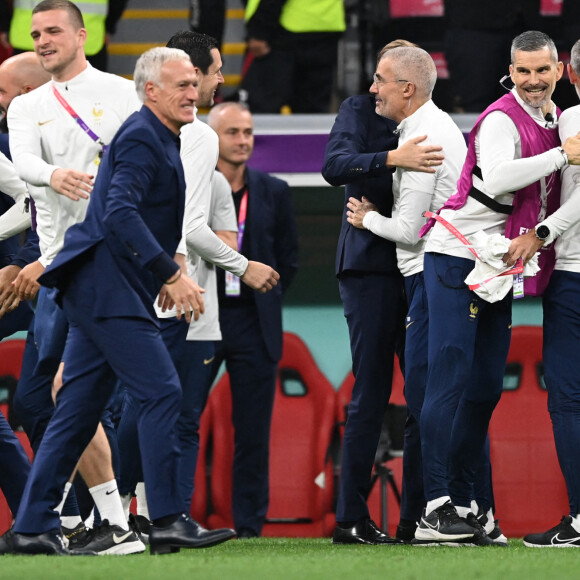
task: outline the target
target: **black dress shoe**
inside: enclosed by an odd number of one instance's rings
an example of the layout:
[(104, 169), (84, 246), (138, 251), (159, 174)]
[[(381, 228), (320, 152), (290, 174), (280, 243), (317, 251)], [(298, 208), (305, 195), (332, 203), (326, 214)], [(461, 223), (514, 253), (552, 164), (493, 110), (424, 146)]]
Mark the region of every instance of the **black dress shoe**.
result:
[(55, 529), (45, 533), (34, 535), (26, 535), (18, 533), (13, 533), (13, 553), (24, 554), (65, 555), (70, 555), (69, 551), (65, 546), (62, 534), (60, 529)]
[(335, 527), (333, 534), (333, 544), (356, 544), (379, 545), (398, 545), (404, 543), (400, 540), (394, 539), (383, 533), (379, 529), (372, 519), (367, 518), (358, 521), (353, 527), (347, 528)]
[(14, 554), (13, 539), (13, 534), (12, 529), (11, 528), (0, 537), (0, 555), (9, 554)]
[(237, 536), (234, 530), (226, 528), (213, 530), (207, 530), (191, 518), (185, 514), (181, 514), (177, 520), (172, 524), (163, 528), (152, 525), (149, 538), (150, 550), (151, 554), (162, 554), (179, 552), (180, 548), (198, 548), (214, 546)]
[(396, 532), (396, 539), (400, 540), (406, 544), (410, 544), (414, 540), (417, 523), (411, 520), (401, 519), (397, 527)]
[(250, 539), (259, 537), (259, 534), (255, 531), (251, 529), (247, 528), (242, 528), (237, 531), (237, 535), (238, 539)]

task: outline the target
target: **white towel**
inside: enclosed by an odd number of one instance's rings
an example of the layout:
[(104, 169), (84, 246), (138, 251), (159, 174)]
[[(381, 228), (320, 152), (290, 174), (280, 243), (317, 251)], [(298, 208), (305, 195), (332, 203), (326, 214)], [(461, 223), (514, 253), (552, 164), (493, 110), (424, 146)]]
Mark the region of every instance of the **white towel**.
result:
[[(480, 259), (475, 259), (475, 267), (465, 279), (465, 283), (469, 285), (481, 285), (472, 291), (488, 302), (493, 303), (504, 298), (513, 286), (514, 279), (513, 275), (498, 276), (502, 273), (510, 269), (501, 259), (509, 249), (511, 240), (500, 234), (489, 235), (480, 230), (468, 238), (470, 243), (478, 254)], [(534, 276), (539, 272), (538, 259), (539, 254), (537, 252), (529, 261), (524, 268), (524, 277)]]

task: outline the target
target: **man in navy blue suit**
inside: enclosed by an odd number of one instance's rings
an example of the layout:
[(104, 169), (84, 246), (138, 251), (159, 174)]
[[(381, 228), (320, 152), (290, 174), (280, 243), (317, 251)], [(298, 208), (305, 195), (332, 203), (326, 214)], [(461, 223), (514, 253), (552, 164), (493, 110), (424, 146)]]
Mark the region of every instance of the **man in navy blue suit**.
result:
[[(181, 51), (156, 47), (140, 57), (135, 70), (135, 86), (144, 106), (121, 126), (103, 159), (85, 221), (70, 227), (63, 248), (39, 280), (44, 285), (57, 288), (70, 326), (64, 357), (63, 385), (56, 398), (56, 408), (36, 456), (13, 529), (13, 549), (20, 553), (65, 554), (58, 515), (54, 510), (62, 496), (62, 489), (96, 430), (103, 410), (113, 391), (117, 377), (125, 383), (139, 405), (139, 439), (153, 527), (150, 536), (151, 553), (177, 552), (182, 547), (212, 546), (234, 536), (233, 530), (206, 531), (183, 512), (178, 486), (179, 453), (175, 429), (181, 402), (181, 389), (175, 368), (160, 335), (152, 304), (163, 283), (181, 315), (198, 317), (204, 307), (197, 285), (181, 271), (172, 258), (181, 237), (185, 184), (179, 153), (179, 128), (193, 120), (197, 78), (188, 56)], [(124, 541), (121, 534), (115, 541)]]
[[(332, 186), (346, 185), (345, 202), (336, 261), (336, 272), (349, 331), (355, 381), (343, 440), (340, 484), (336, 515), (337, 523), (333, 536), (333, 543), (392, 544), (394, 540), (381, 532), (370, 518), (367, 502), (373, 467), (383, 419), (390, 395), (395, 351), (402, 336), (402, 323), (406, 310), (403, 292), (403, 281), (397, 267), (394, 243), (352, 226), (346, 221), (346, 207), (349, 197), (360, 199), (363, 195), (374, 203), (382, 215), (390, 216), (393, 203), (392, 190), (392, 172), (396, 166), (433, 173), (430, 167), (441, 164), (440, 147), (419, 145), (421, 138), (413, 139), (397, 150), (396, 122), (380, 116), (375, 112), (375, 98), (369, 94), (347, 98), (342, 104), (329, 137), (322, 174)], [(393, 41), (379, 53), (379, 60), (385, 49), (412, 45), (405, 41)], [(410, 432), (419, 445), (418, 427)], [(403, 503), (408, 500), (404, 488)], [(397, 536), (404, 536), (404, 530), (398, 531)], [(410, 520), (413, 531), (416, 525)]]
[(295, 220), (288, 183), (245, 166), (253, 151), (253, 121), (250, 112), (243, 104), (227, 102), (216, 106), (210, 111), (208, 122), (220, 138), (218, 167), (230, 184), (238, 218), (238, 250), (249, 259), (268, 264), (280, 273), (280, 284), (269, 294), (258, 294), (230, 273), (218, 270), (218, 295), (222, 341), (217, 343), (213, 367), (214, 377), (224, 359), (230, 376), (235, 437), (232, 504), (234, 524), (240, 537), (255, 537), (261, 534), (269, 503), (269, 462), (270, 428), (275, 392), (277, 366), (282, 354), (282, 296), (290, 284), (297, 270), (298, 243)]

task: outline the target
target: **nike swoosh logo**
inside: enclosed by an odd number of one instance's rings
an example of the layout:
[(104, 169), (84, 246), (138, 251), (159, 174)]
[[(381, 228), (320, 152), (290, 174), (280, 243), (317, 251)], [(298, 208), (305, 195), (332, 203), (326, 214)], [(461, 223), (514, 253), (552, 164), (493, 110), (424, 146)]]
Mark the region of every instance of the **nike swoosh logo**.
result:
[(554, 545), (562, 545), (573, 544), (577, 544), (577, 543), (579, 539), (578, 537), (566, 540), (560, 540), (559, 538), (559, 534), (557, 534), (553, 539), (552, 537), (551, 543)]
[(54, 119), (50, 119), (46, 121), (40, 121), (38, 122), (38, 126), (42, 126), (50, 122), (54, 121)]
[(121, 543), (129, 537), (132, 533), (131, 531), (130, 531), (125, 534), (121, 536), (120, 537), (115, 534), (113, 536), (113, 540), (115, 544), (117, 544)]
[(422, 519), (422, 522), (429, 528), (436, 531), (439, 531), (439, 522), (436, 523), (438, 524), (434, 526), (429, 524), (425, 519)]
[(406, 329), (407, 329), (416, 321), (411, 321), (410, 323), (406, 325)]
[(116, 490), (106, 491), (106, 495), (110, 495), (116, 492), (117, 490), (118, 489), (114, 489)]
[(203, 362), (204, 365), (209, 365), (215, 358), (215, 356), (208, 359), (204, 359)]

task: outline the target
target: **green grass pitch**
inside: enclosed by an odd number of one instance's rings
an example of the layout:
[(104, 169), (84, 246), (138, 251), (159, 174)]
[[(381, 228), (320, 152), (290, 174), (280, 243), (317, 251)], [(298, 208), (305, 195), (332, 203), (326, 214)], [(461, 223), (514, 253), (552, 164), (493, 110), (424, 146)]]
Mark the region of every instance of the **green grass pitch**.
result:
[(510, 539), (510, 547), (461, 548), (397, 546), (333, 546), (330, 539), (259, 538), (250, 540), (234, 540), (213, 548), (196, 550), (182, 550), (179, 554), (156, 556), (151, 555), (86, 557), (0, 556), (0, 579), (87, 580), (258, 580), (266, 579), (320, 580), (430, 580), (443, 579), (447, 580), (512, 579), (523, 580), (580, 579), (580, 550), (575, 548), (559, 549), (532, 549), (524, 547), (520, 539)]

